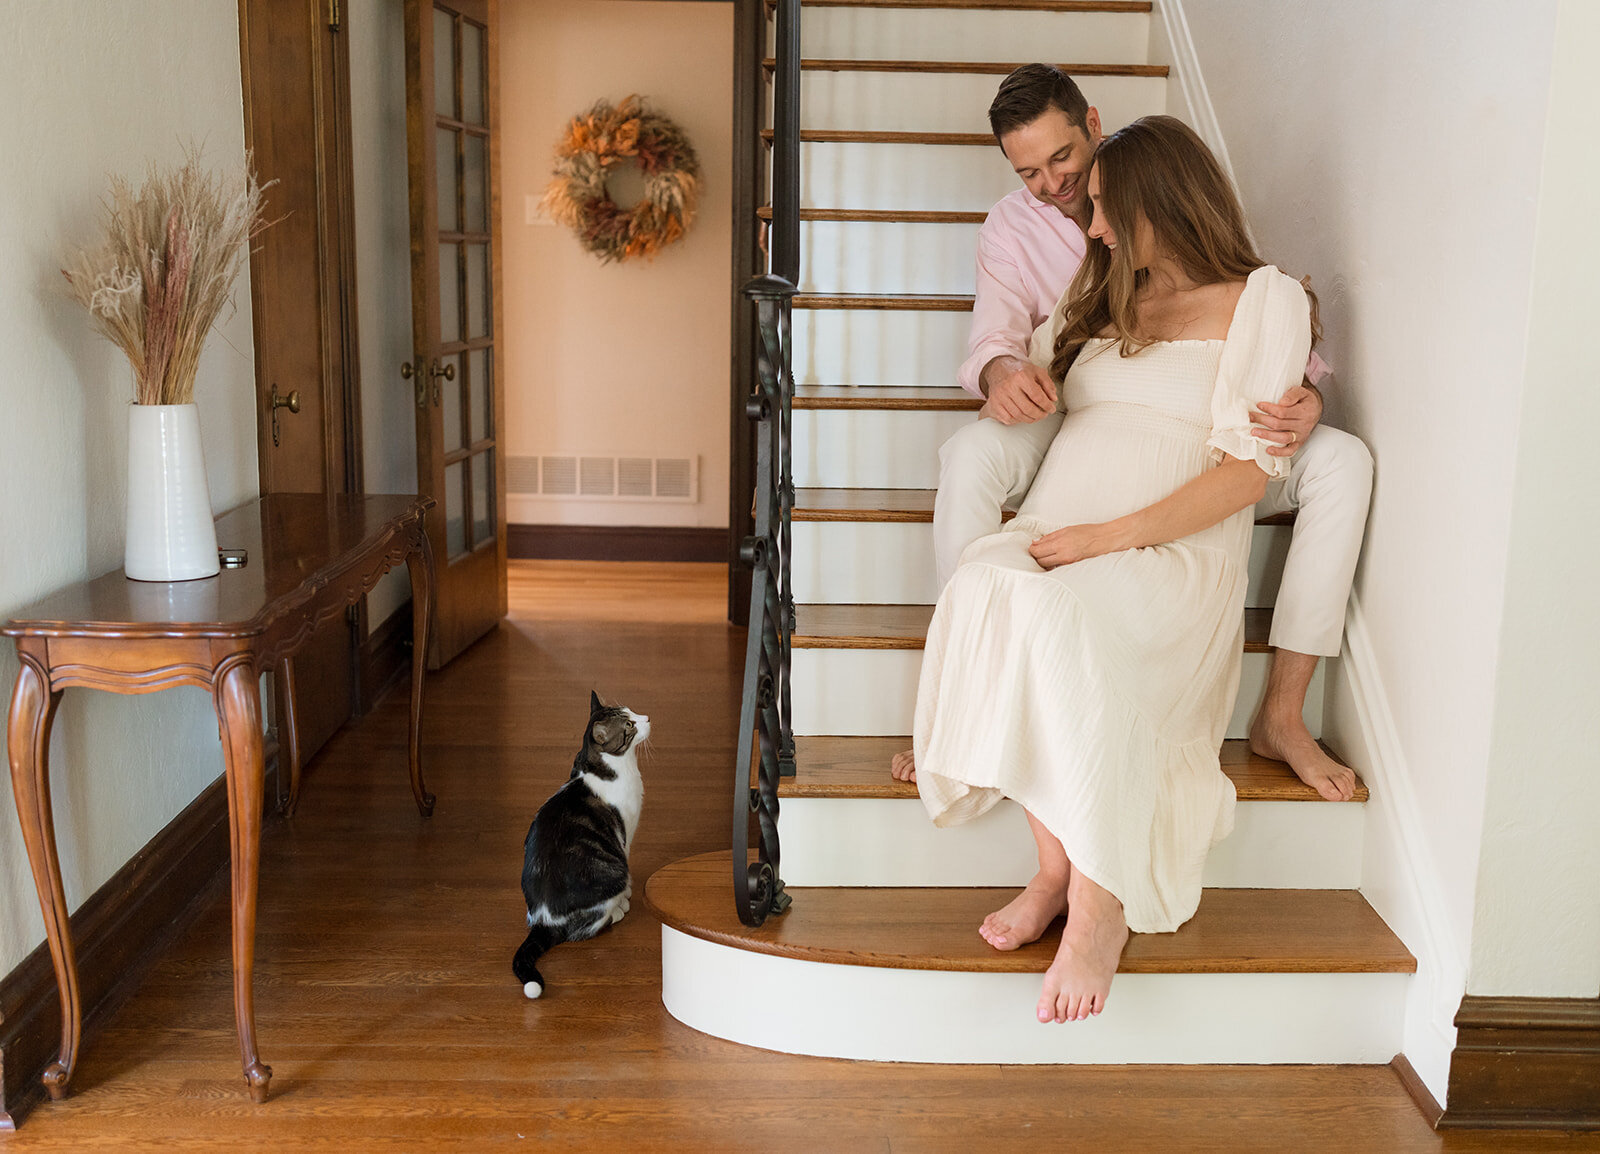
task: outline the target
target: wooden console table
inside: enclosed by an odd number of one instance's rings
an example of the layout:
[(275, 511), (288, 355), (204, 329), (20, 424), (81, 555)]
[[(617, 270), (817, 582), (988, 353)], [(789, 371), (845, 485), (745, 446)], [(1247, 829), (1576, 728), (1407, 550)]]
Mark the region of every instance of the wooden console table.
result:
[[(64, 688), (83, 687), (139, 695), (181, 685), (201, 686), (213, 694), (224, 749), (232, 868), (232, 948), (236, 1015), (244, 1075), (255, 1102), (265, 1101), (271, 1073), (256, 1051), (252, 980), (264, 770), (260, 676), (271, 669), (292, 680), (292, 657), (317, 629), (370, 591), (385, 572), (404, 561), (412, 574), (414, 634), (409, 724), (409, 764), (412, 792), (423, 817), (431, 815), (435, 798), (425, 790), (420, 761), (420, 712), (433, 594), (433, 557), (423, 518), (434, 499), (414, 496), (340, 496), (273, 494), (216, 519), (219, 547), (248, 550), (247, 565), (204, 580), (164, 583), (130, 581), (120, 571), (66, 588), (24, 609), (0, 631), (16, 640), (21, 669), (10, 704), (8, 738), (12, 786), (44, 918), (62, 1009), (61, 1051), (42, 1078), (52, 1099), (63, 1098), (76, 1059), (81, 1031), (80, 994), (51, 812), (48, 752), (51, 725)], [(291, 715), (281, 725), (291, 780), (289, 810), (297, 797), (300, 771)]]

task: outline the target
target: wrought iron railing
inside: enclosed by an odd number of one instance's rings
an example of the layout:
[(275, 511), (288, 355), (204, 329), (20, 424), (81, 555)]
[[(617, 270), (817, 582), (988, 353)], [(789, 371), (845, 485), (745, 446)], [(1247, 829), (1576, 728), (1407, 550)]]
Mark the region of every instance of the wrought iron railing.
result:
[(740, 551), (741, 560), (752, 569), (747, 648), (735, 764), (732, 860), (736, 910), (743, 924), (757, 927), (771, 914), (781, 914), (791, 903), (779, 874), (778, 790), (781, 779), (795, 773), (795, 750), (790, 705), (790, 643), (794, 625), (790, 524), (795, 495), (791, 462), (793, 377), (791, 332), (792, 304), (799, 273), (799, 0), (778, 0), (773, 85), (770, 272), (745, 284), (744, 294), (755, 305), (757, 382), (746, 402), (746, 416), (755, 423), (755, 503), (753, 532)]

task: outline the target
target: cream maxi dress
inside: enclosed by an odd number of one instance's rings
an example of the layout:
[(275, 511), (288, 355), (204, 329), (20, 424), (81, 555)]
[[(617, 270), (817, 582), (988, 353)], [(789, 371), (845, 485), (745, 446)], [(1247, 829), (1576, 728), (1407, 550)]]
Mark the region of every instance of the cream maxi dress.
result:
[[(1256, 462), (1273, 477), (1287, 473), (1288, 459), (1271, 457), (1250, 434), (1249, 414), (1259, 401), (1274, 401), (1299, 380), (1311, 346), (1308, 299), (1296, 281), (1269, 265), (1249, 275), (1225, 340), (1158, 342), (1125, 359), (1114, 340), (1095, 339), (1084, 348), (1063, 384), (1065, 419), (1017, 516), (1003, 531), (972, 543), (938, 601), (927, 641), (915, 715), (914, 744), (919, 792), (935, 824), (946, 827), (972, 819), (1007, 796), (1019, 802), (1061, 840), (1074, 866), (1122, 901), (1129, 927), (1138, 932), (1172, 932), (1196, 912), (1206, 853), (1232, 829), (1236, 798), (1217, 758), (1238, 689), (1243, 641), (1243, 605), (1254, 508), (1247, 507), (1219, 524), (1172, 543), (1123, 551), (1044, 571), (1027, 552), (1032, 539), (1063, 526), (1106, 521), (1156, 503), (1229, 456)], [(1047, 355), (1060, 320), (1060, 307), (1035, 338), (1036, 355)]]

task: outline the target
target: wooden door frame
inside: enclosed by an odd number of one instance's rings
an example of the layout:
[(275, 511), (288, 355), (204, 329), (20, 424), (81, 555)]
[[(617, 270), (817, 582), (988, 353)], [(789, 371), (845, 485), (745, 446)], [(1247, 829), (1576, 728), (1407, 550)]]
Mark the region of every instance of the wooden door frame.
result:
[[(309, 46), (309, 75), (312, 102), (315, 235), (313, 252), (297, 247), (292, 255), (314, 266), (319, 297), (316, 318), (321, 417), (321, 491), (328, 494), (365, 492), (357, 319), (356, 250), (349, 49), (340, 0), (301, 0)], [(278, 488), (270, 459), (273, 409), (268, 398), (277, 383), (290, 392), (297, 384), (275, 380), (276, 367), (258, 352), (274, 345), (269, 306), (274, 294), (285, 291), (273, 277), (262, 277), (255, 257), (251, 259), (252, 327), (256, 350), (255, 371), (259, 493), (266, 494)], [(245, 141), (247, 151), (255, 155), (265, 108), (279, 86), (302, 86), (308, 78), (297, 66), (292, 77), (254, 49), (251, 30), (279, 12), (252, 11), (258, 0), (237, 0)], [(363, 682), (363, 645), (370, 631), (365, 598), (348, 612), (344, 670), (328, 674), (347, 682), (351, 718), (375, 695)], [(285, 686), (274, 684), (274, 719), (286, 716)], [(271, 188), (265, 193), (268, 219), (283, 214), (273, 206)]]

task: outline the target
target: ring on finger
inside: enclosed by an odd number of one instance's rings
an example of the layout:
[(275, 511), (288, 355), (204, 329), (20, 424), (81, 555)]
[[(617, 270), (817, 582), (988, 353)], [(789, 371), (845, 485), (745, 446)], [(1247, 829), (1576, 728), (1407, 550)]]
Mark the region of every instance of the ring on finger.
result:
[(1297, 432), (1294, 430), (1290, 430), (1290, 440), (1289, 444), (1294, 445), (1297, 440)]

